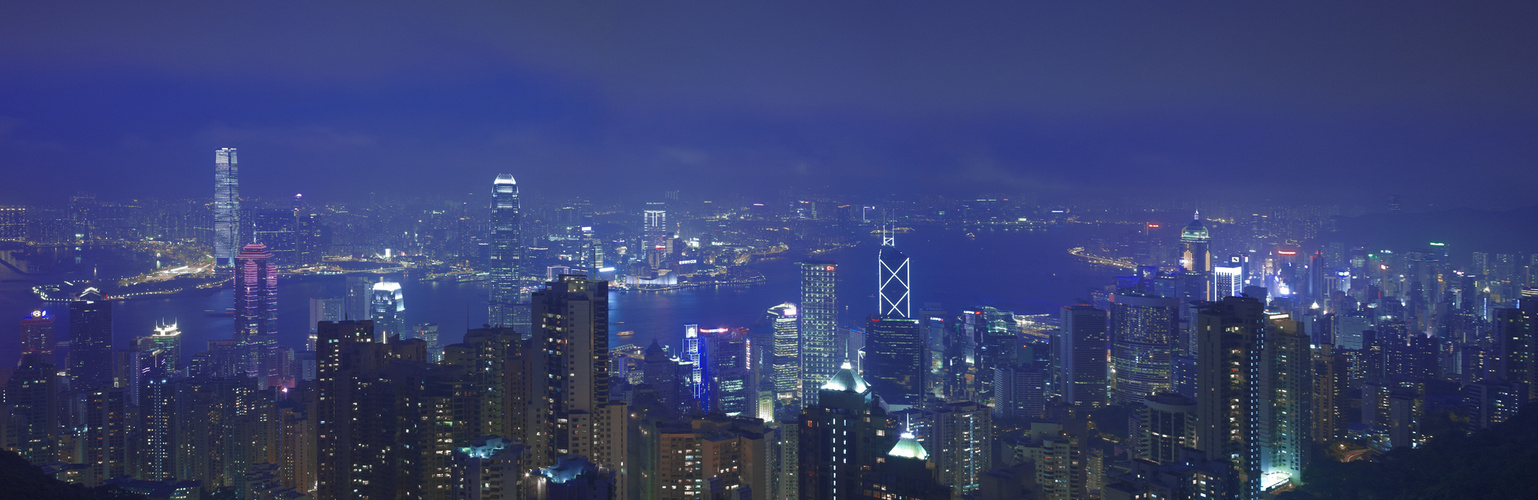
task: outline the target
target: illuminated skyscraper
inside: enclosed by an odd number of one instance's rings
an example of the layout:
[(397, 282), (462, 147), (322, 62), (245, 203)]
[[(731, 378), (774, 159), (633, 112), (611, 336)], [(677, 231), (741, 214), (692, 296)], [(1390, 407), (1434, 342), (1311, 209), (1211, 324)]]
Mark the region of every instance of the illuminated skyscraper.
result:
[(776, 410), (789, 409), (799, 410), (801, 380), (799, 355), (800, 339), (798, 324), (798, 310), (795, 304), (785, 303), (768, 309), (769, 317), (773, 324), (773, 343), (771, 367), (771, 374), (776, 401)]
[(1538, 359), (1538, 328), (1538, 296), (1529, 296), (1528, 291), (1518, 300), (1518, 308), (1498, 308), (1493, 311), (1495, 341), (1497, 346), (1497, 358), (1491, 378), (1504, 380), (1525, 385), (1528, 392), (1522, 399), (1534, 400), (1538, 390)]
[(864, 360), (864, 371), (874, 390), (897, 409), (921, 403), (923, 399), (927, 359), (927, 353), (922, 332), (916, 319), (879, 316), (873, 315), (867, 320), (866, 337), (866, 356)]
[(1137, 437), (1137, 457), (1163, 464), (1176, 463), (1181, 457), (1183, 448), (1191, 447), (1195, 442), (1197, 402), (1179, 394), (1165, 392), (1152, 395), (1144, 399), (1145, 407), (1139, 410), (1140, 416), (1139, 433)]
[(910, 259), (892, 245), (891, 237), (886, 237), (878, 255), (878, 315), (884, 318), (911, 318), (910, 277)]
[(101, 387), (110, 387), (114, 385), (114, 360), (112, 338), (112, 324), (111, 305), (96, 288), (88, 288), (75, 300), (70, 303), (70, 325), (69, 372), (72, 390), (83, 391)]
[(1261, 364), (1261, 387), (1260, 428), (1262, 455), (1262, 488), (1269, 489), (1288, 481), (1299, 481), (1309, 452), (1306, 436), (1311, 422), (1310, 401), (1310, 380), (1324, 385), (1329, 382), (1311, 377), (1312, 366), (1309, 337), (1299, 333), (1299, 324), (1284, 315), (1272, 315), (1267, 322)]
[(671, 231), (667, 223), (666, 205), (661, 202), (648, 202), (643, 213), (643, 224), (642, 233), (645, 240), (642, 245), (648, 247), (661, 241), (671, 235)]
[(1091, 409), (1100, 408), (1108, 405), (1109, 374), (1107, 359), (1109, 346), (1107, 330), (1107, 312), (1091, 306), (1083, 304), (1062, 308), (1062, 327), (1056, 344), (1055, 357), (1057, 366), (1058, 388), (1064, 403), (1077, 407)]
[(318, 324), (316, 406), (319, 414), (317, 460), (318, 470), (316, 498), (349, 498), (353, 473), (353, 427), (350, 423), (353, 395), (353, 384), (347, 372), (353, 369), (350, 365), (358, 361), (352, 360), (344, 363), (344, 355), (354, 344), (374, 342), (374, 330), (372, 321), (339, 321)]
[(529, 434), (530, 459), (534, 465), (553, 463), (556, 458), (568, 455), (580, 455), (590, 458), (602, 468), (613, 470), (622, 482), (626, 474), (626, 407), (624, 401), (611, 401), (609, 391), (609, 327), (607, 282), (588, 280), (581, 276), (562, 276), (560, 280), (546, 283), (545, 288), (533, 294), (533, 317), (540, 320), (533, 330), (531, 368), (534, 380)]
[[(323, 321), (337, 322), (347, 318), (347, 301), (346, 297), (316, 298), (311, 297), (309, 301), (309, 322), (310, 328), (307, 346), (310, 351), (316, 351), (317, 325)], [(367, 319), (366, 316), (357, 319)]]
[(384, 281), (373, 284), (371, 292), (370, 311), (370, 317), (374, 322), (377, 342), (385, 343), (411, 338), (411, 332), (406, 330), (404, 314), (405, 309), (401, 285), (397, 282)]
[(265, 246), (259, 242), (245, 245), (235, 259), (234, 279), (235, 341), (244, 353), (243, 367), (246, 374), (258, 378), (259, 387), (264, 389), (273, 385), (279, 385), (281, 363), (278, 357), (277, 328), (277, 270)]
[(138, 338), (136, 346), (139, 370), (138, 379), (139, 433), (140, 477), (147, 480), (158, 481), (174, 479), (176, 468), (174, 462), (176, 456), (175, 437), (175, 388), (173, 381), (178, 378), (180, 347), (180, 332), (175, 324), (156, 326), (153, 335)]
[(1215, 267), (1213, 275), (1214, 288), (1213, 299), (1218, 299), (1229, 296), (1241, 296), (1244, 285), (1244, 276), (1242, 266), (1232, 265)]
[[(838, 320), (837, 297), (837, 265), (830, 262), (803, 262), (801, 266), (801, 344), (800, 361), (803, 381), (827, 380), (837, 373), (841, 359), (837, 340)], [(819, 391), (817, 383), (802, 383), (802, 407), (810, 407), (816, 404)]]
[(992, 441), (993, 437), (992, 412), (989, 407), (973, 402), (949, 402), (936, 410), (931, 445), (937, 451), (934, 455), (940, 482), (963, 492), (973, 492), (979, 489), (984, 476), (992, 467)]
[(33, 311), (20, 322), (21, 328), (21, 354), (24, 356), (28, 354), (37, 354), (52, 364), (54, 357), (54, 349), (57, 344), (55, 336), (54, 318), (45, 310), (38, 309)]
[(685, 361), (689, 363), (691, 372), (687, 385), (688, 384), (694, 408), (703, 411), (709, 409), (708, 386), (704, 340), (699, 334), (698, 324), (685, 324), (684, 351)]
[(267, 246), (268, 251), (273, 254), (272, 260), (275, 265), (285, 268), (299, 267), (298, 244), (299, 232), (297, 226), (297, 218), (293, 209), (255, 209), (246, 211), (251, 220), (246, 225), (252, 229), (252, 239)]
[(1147, 296), (1129, 293), (1117, 293), (1112, 298), (1110, 316), (1111, 356), (1115, 374), (1113, 396), (1114, 404), (1131, 404), (1141, 402), (1143, 398), (1158, 392), (1170, 391), (1172, 387), (1171, 371), (1172, 353), (1178, 332), (1179, 299)]
[(1262, 456), (1261, 411), (1262, 398), (1261, 359), (1265, 353), (1266, 319), (1263, 302), (1251, 297), (1227, 297), (1220, 301), (1203, 305), (1196, 316), (1198, 340), (1197, 420), (1196, 447), (1205, 452), (1209, 459), (1229, 463), (1234, 482), (1227, 487), (1240, 499), (1257, 499), (1261, 491)]
[(1185, 299), (1189, 301), (1196, 300), (1213, 300), (1212, 277), (1213, 267), (1210, 250), (1210, 233), (1203, 223), (1198, 210), (1193, 221), (1183, 229), (1181, 236), (1181, 245), (1180, 266), (1187, 271)]
[(4, 394), (9, 413), (8, 438), (10, 449), (34, 465), (48, 465), (60, 461), (57, 446), (60, 423), (60, 412), (58, 379), (52, 358), (34, 354), (24, 354), (15, 370), (7, 381)]
[(881, 399), (847, 362), (832, 376), (825, 378), (825, 383), (818, 384), (809, 379), (805, 385), (815, 387), (821, 393), (816, 404), (808, 404), (798, 421), (799, 499), (859, 499), (865, 474), (893, 448), (898, 437), (889, 426), (887, 414)]
[(214, 204), (214, 256), (216, 264), (220, 266), (230, 266), (234, 264), (234, 258), (240, 247), (240, 205), (238, 183), (237, 157), (235, 148), (221, 148), (216, 151), (216, 162)]
[(494, 179), (491, 211), (490, 274), (489, 323), (494, 326), (510, 326), (527, 333), (529, 326), (527, 300), (522, 291), (521, 280), (523, 276), (519, 190), (515, 180), (511, 174), (501, 174)]

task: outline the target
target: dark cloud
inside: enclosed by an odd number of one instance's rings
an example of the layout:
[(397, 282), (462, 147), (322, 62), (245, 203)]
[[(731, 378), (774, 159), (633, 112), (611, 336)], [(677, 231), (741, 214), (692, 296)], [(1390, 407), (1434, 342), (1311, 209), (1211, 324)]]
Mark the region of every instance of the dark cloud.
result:
[[(465, 190), (504, 170), (554, 190), (766, 189), (765, 180), (886, 192), (921, 188), (960, 191), (983, 188), (1071, 193), (1143, 189), (1340, 197), (1402, 193), (1486, 202), (1519, 203), (1538, 181), (1532, 168), (1538, 117), (1538, 7), (1526, 2), (1075, 3), (1046, 2), (985, 5), (873, 2), (722, 4), (483, 2), (420, 3), (276, 2), (10, 3), (0, 10), (0, 114), (0, 161), (19, 183), (53, 188), (4, 188), (0, 197), (37, 197), (82, 189), (204, 196), (213, 147), (236, 145), (252, 168), (248, 191), (277, 196), (301, 189), (343, 196), (359, 191)], [(110, 169), (82, 185), (78, 174)]]

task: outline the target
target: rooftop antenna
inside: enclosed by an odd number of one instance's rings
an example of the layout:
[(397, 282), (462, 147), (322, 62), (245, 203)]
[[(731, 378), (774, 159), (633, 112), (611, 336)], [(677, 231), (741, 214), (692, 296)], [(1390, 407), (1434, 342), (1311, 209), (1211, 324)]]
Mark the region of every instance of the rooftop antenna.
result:
[(882, 242), (882, 246), (895, 246), (895, 238), (890, 228), (889, 215), (888, 211), (883, 210)]

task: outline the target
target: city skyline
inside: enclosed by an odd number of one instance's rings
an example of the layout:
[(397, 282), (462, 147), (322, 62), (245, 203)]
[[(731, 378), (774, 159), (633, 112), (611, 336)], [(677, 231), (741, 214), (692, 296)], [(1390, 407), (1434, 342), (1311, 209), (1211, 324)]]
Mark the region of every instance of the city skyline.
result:
[(1394, 4), (809, 4), (312, 4), (0, 5), (0, 201), (0, 497), (37, 499), (812, 500), (1221, 500), (1538, 496), (1530, 471), (1538, 444), (1538, 184), (1538, 5), (1510, 1), (1463, 5), (1416, 0)]

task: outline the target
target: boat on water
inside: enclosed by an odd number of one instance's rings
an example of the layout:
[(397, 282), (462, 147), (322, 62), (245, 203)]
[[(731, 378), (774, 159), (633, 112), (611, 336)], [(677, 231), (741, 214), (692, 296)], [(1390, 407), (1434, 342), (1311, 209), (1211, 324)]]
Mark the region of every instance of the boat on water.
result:
[(628, 337), (634, 335), (635, 332), (631, 330), (624, 330), (626, 331), (621, 331), (617, 333), (617, 336), (622, 337)]

